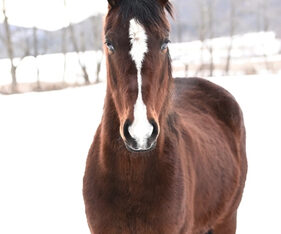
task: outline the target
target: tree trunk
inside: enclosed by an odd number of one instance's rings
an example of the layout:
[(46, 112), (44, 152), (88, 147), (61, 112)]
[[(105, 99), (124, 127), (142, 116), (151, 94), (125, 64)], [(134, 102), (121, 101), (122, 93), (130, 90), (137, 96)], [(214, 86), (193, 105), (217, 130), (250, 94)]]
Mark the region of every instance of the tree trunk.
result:
[(70, 22), (69, 27), (69, 28), (72, 44), (76, 53), (77, 53), (78, 57), (78, 61), (80, 66), (83, 73), (84, 81), (85, 79), (85, 84), (89, 84), (90, 83), (88, 73), (85, 65), (83, 64), (79, 53), (80, 49), (79, 49), (77, 41), (75, 35), (73, 26)]
[(95, 83), (99, 83), (100, 81), (100, 76), (101, 66), (103, 58), (103, 52), (100, 59), (97, 63), (96, 75), (96, 79)]
[(197, 70), (196, 71), (194, 76), (198, 76), (198, 75), (202, 70), (204, 66), (204, 53), (206, 34), (206, 17), (205, 19), (206, 12), (206, 8), (204, 3), (203, 0), (199, 0), (198, 2), (199, 6), (198, 4), (200, 15), (199, 24), (199, 38), (201, 43), (200, 54), (200, 64)]
[[(269, 28), (269, 24), (268, 9), (268, 0), (263, 0), (262, 5), (262, 14), (263, 26), (263, 30), (264, 32), (268, 32)], [(268, 61), (268, 57), (267, 52), (265, 47), (264, 49), (264, 53), (263, 53), (264, 58), (264, 62), (266, 70), (268, 71), (272, 70), (269, 62)]]
[(11, 64), (11, 68), (12, 82), (12, 92), (14, 93), (18, 91), (17, 81), (16, 76), (16, 68), (13, 63), (13, 59), (10, 59)]
[(67, 54), (67, 43), (66, 38), (67, 34), (67, 30), (68, 29), (64, 28), (63, 27), (62, 36), (61, 48), (64, 59), (63, 71), (63, 75), (62, 79), (64, 84), (66, 81), (66, 63), (67, 57), (66, 52)]
[(208, 8), (208, 12), (209, 30), (209, 43), (210, 41), (209, 48), (210, 59), (209, 70), (209, 76), (212, 77), (213, 75), (214, 68), (213, 53), (213, 43), (214, 33), (213, 29), (214, 13), (214, 4), (213, 0), (212, 0), (207, 3)]
[(14, 53), (12, 41), (11, 37), (11, 33), (7, 15), (6, 14), (6, 7), (5, 0), (2, 0), (2, 5), (3, 3), (2, 10), (4, 17), (4, 28), (6, 36), (5, 41), (4, 39), (6, 46), (8, 55), (10, 62), (11, 68), (12, 86), (11, 84), (12, 92), (16, 92), (17, 90), (17, 84), (16, 71), (16, 67), (14, 64)]
[(227, 56), (225, 68), (225, 74), (226, 76), (230, 74), (229, 73), (231, 62), (231, 58), (232, 58), (231, 56), (233, 44), (233, 36), (231, 36), (230, 39), (230, 43), (227, 49)]
[(233, 37), (236, 27), (236, 12), (237, 8), (236, 1), (238, 0), (231, 0), (230, 18), (230, 41), (229, 45), (227, 49), (227, 56), (225, 68), (225, 75), (229, 75), (229, 73), (231, 62), (231, 56), (233, 44)]
[(40, 74), (38, 60), (38, 43), (37, 32), (37, 28), (35, 27), (33, 27), (33, 43), (34, 55), (36, 70), (36, 74), (37, 86), (37, 90), (40, 90), (41, 89), (40, 80)]
[[(78, 58), (78, 62), (81, 68), (83, 75), (85, 83), (85, 84), (89, 84), (90, 82), (89, 77), (85, 64), (84, 65), (81, 59), (79, 51), (80, 51), (77, 41), (72, 23), (70, 22), (70, 18), (68, 18), (69, 24), (68, 29), (69, 29), (71, 41), (75, 52), (77, 53)], [(67, 5), (66, 0), (64, 0), (64, 5), (66, 12), (67, 10)]]

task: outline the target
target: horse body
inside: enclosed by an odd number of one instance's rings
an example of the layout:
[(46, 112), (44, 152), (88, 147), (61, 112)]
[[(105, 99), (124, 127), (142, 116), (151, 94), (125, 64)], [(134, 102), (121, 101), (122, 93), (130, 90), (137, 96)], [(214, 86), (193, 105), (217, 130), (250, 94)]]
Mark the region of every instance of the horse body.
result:
[[(192, 233), (204, 233), (202, 227), (214, 229), (214, 233), (235, 233), (236, 210), (240, 202), (246, 177), (247, 167), (245, 147), (245, 132), (242, 113), (239, 106), (231, 95), (224, 89), (207, 81), (200, 79), (184, 79), (176, 80), (177, 91), (174, 103), (176, 107), (176, 111), (182, 119), (184, 146), (185, 157), (191, 158), (189, 170), (192, 170), (194, 174), (194, 180), (193, 203), (196, 206), (193, 211), (194, 227)], [(229, 218), (232, 225), (226, 224), (226, 227), (219, 227), (227, 222)]]
[[(113, 122), (114, 105), (108, 96), (106, 99), (105, 112), (102, 123), (98, 129), (92, 146), (89, 153), (84, 183), (84, 194), (89, 224), (98, 233), (204, 233), (229, 219), (236, 218), (236, 210), (240, 201), (246, 174), (245, 145), (245, 135), (243, 125), (243, 119), (239, 107), (232, 97), (224, 90), (206, 81), (199, 79), (174, 80), (177, 91), (173, 93), (173, 105), (175, 109), (170, 110), (164, 122), (165, 126), (160, 139), (159, 147), (142, 157), (135, 157), (124, 147), (118, 134), (118, 118), (117, 113)], [(221, 118), (220, 108), (229, 116), (224, 116), (226, 123)], [(234, 124), (239, 124), (240, 129), (235, 132), (231, 129)], [(209, 89), (214, 89), (216, 93), (211, 93)], [(108, 120), (107, 112), (111, 112)], [(202, 100), (202, 96), (209, 100)], [(227, 233), (223, 231), (213, 233)], [(215, 106), (210, 105), (211, 100)], [(108, 140), (102, 142), (103, 138)], [(233, 134), (229, 133), (230, 129)]]
[[(106, 21), (106, 34), (115, 35), (113, 29), (118, 31), (116, 47), (122, 44), (124, 51), (115, 51), (109, 42), (107, 52), (108, 84), (102, 120), (96, 134), (87, 159), (83, 190), (87, 219), (91, 232), (97, 234), (111, 234), (115, 233), (142, 234), (158, 233), (163, 234), (203, 234), (207, 233), (222, 234), (234, 234), (236, 229), (236, 213), (243, 191), (247, 168), (245, 148), (245, 132), (241, 110), (232, 96), (224, 89), (205, 80), (197, 78), (181, 79), (171, 79), (169, 55), (164, 45), (160, 53), (153, 49), (157, 41), (156, 32), (148, 34), (148, 47), (141, 46), (146, 54), (142, 70), (138, 69), (141, 65), (142, 60), (136, 60), (143, 55), (132, 56), (136, 66), (128, 56), (135, 46), (132, 41), (143, 37), (142, 28), (137, 25), (136, 38), (132, 36), (126, 41), (126, 34), (133, 30), (130, 23), (119, 26), (111, 26), (119, 20), (118, 9), (135, 9), (131, 1), (123, 0), (124, 6), (116, 5), (118, 1), (109, 1), (111, 8)], [(167, 1), (163, 0), (144, 0), (150, 4), (156, 4), (160, 14)], [(120, 65), (120, 58), (127, 61), (126, 70)], [(134, 90), (142, 90), (141, 101)], [(153, 70), (150, 64), (157, 65), (158, 69)], [(145, 119), (147, 115), (148, 119), (136, 121), (139, 117)], [(126, 82), (122, 80), (121, 76), (126, 76)], [(142, 110), (140, 117), (135, 114)], [(140, 76), (143, 84), (139, 85)], [(160, 56), (156, 60), (156, 54)], [(143, 132), (141, 126), (145, 126)]]

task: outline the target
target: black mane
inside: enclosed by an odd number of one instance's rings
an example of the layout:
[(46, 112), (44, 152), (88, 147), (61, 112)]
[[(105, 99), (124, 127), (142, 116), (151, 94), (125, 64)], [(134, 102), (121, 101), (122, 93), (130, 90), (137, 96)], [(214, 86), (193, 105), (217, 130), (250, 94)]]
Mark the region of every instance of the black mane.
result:
[(134, 18), (140, 23), (145, 26), (149, 28), (154, 27), (161, 27), (166, 26), (164, 15), (165, 15), (165, 9), (166, 9), (168, 13), (172, 16), (172, 6), (168, 1), (166, 4), (164, 9), (159, 0), (122, 0), (119, 5), (119, 13), (122, 18), (122, 20), (127, 21), (133, 18)]

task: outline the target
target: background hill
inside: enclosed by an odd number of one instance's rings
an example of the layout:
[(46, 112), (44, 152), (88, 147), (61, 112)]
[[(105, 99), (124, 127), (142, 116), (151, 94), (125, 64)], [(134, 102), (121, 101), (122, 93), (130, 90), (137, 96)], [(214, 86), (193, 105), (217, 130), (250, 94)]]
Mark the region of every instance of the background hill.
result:
[[(234, 25), (234, 34), (241, 34), (249, 32), (266, 31), (275, 31), (280, 38), (281, 34), (281, 29), (280, 25), (281, 17), (281, 7), (280, 0), (203, 0), (177, 0), (173, 2), (175, 15), (175, 19), (172, 23), (172, 37), (174, 41), (188, 41), (200, 38), (200, 27), (205, 33), (207, 38), (212, 37), (229, 36), (231, 29), (232, 20)], [(212, 21), (212, 32), (210, 32), (210, 21)]]
[[(98, 15), (96, 16), (92, 16), (81, 22), (73, 25), (74, 34), (77, 41), (78, 45), (80, 51), (91, 50), (96, 50), (101, 48), (102, 44), (102, 29), (103, 15)], [(61, 53), (63, 52), (63, 48), (65, 47), (65, 52), (70, 52), (74, 51), (74, 48), (69, 31), (69, 27), (55, 31), (51, 31), (36, 29), (36, 35), (38, 43), (38, 54)], [(15, 55), (16, 57), (20, 57), (24, 55), (34, 55), (34, 28), (26, 28), (10, 25)], [(7, 57), (7, 52), (3, 40), (0, 40), (0, 58), (4, 58)], [(0, 35), (4, 35), (4, 25), (0, 23)]]

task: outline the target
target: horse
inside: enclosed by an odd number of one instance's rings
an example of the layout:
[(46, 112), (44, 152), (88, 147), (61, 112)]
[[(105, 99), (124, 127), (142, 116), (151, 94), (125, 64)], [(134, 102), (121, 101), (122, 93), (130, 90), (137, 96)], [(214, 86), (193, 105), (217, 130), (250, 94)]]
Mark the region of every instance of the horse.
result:
[(91, 233), (100, 234), (218, 234), (234, 234), (236, 230), (237, 209), (241, 201), (247, 173), (247, 165), (245, 143), (245, 130), (242, 111), (233, 96), (223, 88), (202, 78), (173, 78), (169, 47), (169, 36), (170, 28), (167, 17), (168, 14), (172, 15), (172, 4), (167, 0), (108, 0), (108, 11), (104, 24), (104, 33), (107, 74), (107, 88), (105, 97), (103, 115), (88, 154), (83, 182), (83, 194), (88, 225)]

